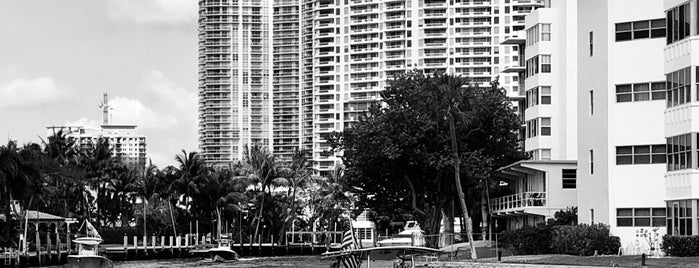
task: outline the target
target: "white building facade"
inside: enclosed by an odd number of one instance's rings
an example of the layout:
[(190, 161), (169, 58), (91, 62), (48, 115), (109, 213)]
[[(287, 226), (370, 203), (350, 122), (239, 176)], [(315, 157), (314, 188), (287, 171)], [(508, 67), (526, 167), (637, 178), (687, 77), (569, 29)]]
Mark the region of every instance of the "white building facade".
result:
[(665, 13), (667, 28), (667, 36), (664, 42), (664, 71), (667, 88), (667, 100), (664, 112), (664, 132), (667, 144), (667, 167), (664, 175), (667, 218), (667, 232), (674, 235), (699, 235), (698, 215), (699, 184), (694, 181), (699, 181), (699, 174), (697, 162), (699, 158), (697, 154), (699, 131), (697, 124), (699, 120), (699, 107), (697, 103), (699, 96), (697, 84), (699, 67), (699, 42), (697, 25), (699, 10), (697, 1), (687, 1), (665, 0), (663, 8)]
[(126, 165), (133, 168), (144, 169), (147, 163), (146, 152), (146, 136), (137, 133), (135, 125), (103, 125), (98, 129), (93, 129), (82, 126), (55, 126), (47, 127), (47, 135), (50, 136), (62, 130), (69, 139), (74, 139), (77, 146), (81, 149), (94, 148), (100, 139), (107, 139), (112, 150), (112, 156), (120, 159)]
[[(577, 28), (578, 56), (577, 98), (578, 114), (578, 217), (580, 223), (602, 223), (610, 225), (611, 233), (621, 238), (622, 247), (635, 242), (640, 229), (650, 230), (658, 226), (660, 235), (666, 233), (666, 197), (664, 192), (666, 171), (666, 144), (665, 113), (666, 106), (664, 57), (665, 37), (665, 15), (662, 1), (616, 0), (612, 1), (586, 0), (578, 2), (578, 24)], [(682, 145), (686, 144), (687, 140), (682, 139)]]
[(520, 134), (524, 141), (524, 150), (531, 155), (531, 159), (515, 163), (499, 170), (498, 177), (507, 184), (509, 194), (491, 199), (491, 214), (496, 220), (498, 229), (514, 229), (527, 225), (535, 225), (553, 217), (556, 212), (576, 206), (577, 202), (577, 106), (576, 100), (577, 66), (576, 44), (577, 7), (575, 1), (552, 1), (550, 7), (537, 9), (527, 16), (524, 30), (505, 40), (503, 44), (517, 44), (520, 56), (505, 67), (504, 72), (517, 74), (518, 80), (522, 82), (519, 96), (511, 98), (518, 100), (523, 126)]

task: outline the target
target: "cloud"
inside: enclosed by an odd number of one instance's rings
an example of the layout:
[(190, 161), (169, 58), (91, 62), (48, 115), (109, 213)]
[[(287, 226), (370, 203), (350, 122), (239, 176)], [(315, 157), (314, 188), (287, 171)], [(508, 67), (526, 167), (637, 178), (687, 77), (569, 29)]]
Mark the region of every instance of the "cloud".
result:
[(166, 78), (164, 74), (156, 70), (153, 70), (149, 72), (144, 85), (144, 88), (154, 94), (157, 100), (165, 103), (164, 107), (168, 107), (169, 109), (176, 108), (176, 110), (171, 110), (172, 112), (176, 112), (185, 115), (196, 115), (198, 102), (197, 93), (193, 90), (189, 90), (183, 87), (178, 86)]
[(85, 117), (83, 117), (74, 121), (70, 121), (63, 124), (63, 126), (80, 126), (85, 127), (91, 129), (99, 129), (102, 121), (92, 120)]
[(7, 84), (0, 84), (0, 108), (4, 108), (30, 106), (43, 104), (60, 99), (63, 95), (60, 88), (56, 84), (52, 78), (48, 77), (40, 77), (33, 79), (17, 79)]
[(110, 100), (109, 105), (114, 108), (110, 112), (110, 124), (133, 124), (138, 125), (139, 128), (148, 128), (167, 129), (176, 126), (178, 123), (176, 117), (170, 114), (160, 113), (155, 111), (138, 100), (121, 97), (117, 97)]
[(108, 9), (109, 17), (116, 20), (131, 20), (140, 23), (179, 23), (195, 21), (197, 16), (197, 0), (109, 0), (107, 5)]

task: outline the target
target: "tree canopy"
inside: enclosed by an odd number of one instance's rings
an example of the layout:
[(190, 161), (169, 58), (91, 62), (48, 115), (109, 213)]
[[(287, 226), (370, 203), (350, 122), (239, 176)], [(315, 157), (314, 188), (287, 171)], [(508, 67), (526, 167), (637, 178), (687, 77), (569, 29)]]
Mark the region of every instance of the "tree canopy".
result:
[[(442, 74), (426, 75), (418, 71), (412, 71), (389, 81), (389, 87), (381, 93), (382, 103), (371, 107), (365, 117), (344, 132), (334, 134), (330, 141), (334, 149), (342, 152), (342, 158), (346, 168), (345, 175), (354, 192), (361, 193), (357, 208), (373, 208), (384, 222), (379, 222), (379, 227), (387, 228), (391, 222), (412, 218), (417, 219), (428, 233), (438, 233), (443, 210), (453, 208), (456, 191), (454, 180), (454, 162), (452, 155), (448, 116), (448, 111), (454, 117), (462, 188), (467, 194), (466, 202), (471, 210), (479, 211), (482, 191), (492, 186), (491, 174), (495, 169), (526, 157), (518, 147), (518, 131), (520, 127), (520, 121), (504, 91), (494, 82), (488, 87), (480, 87), (465, 78)], [(455, 83), (463, 86), (449, 88), (450, 83)]]

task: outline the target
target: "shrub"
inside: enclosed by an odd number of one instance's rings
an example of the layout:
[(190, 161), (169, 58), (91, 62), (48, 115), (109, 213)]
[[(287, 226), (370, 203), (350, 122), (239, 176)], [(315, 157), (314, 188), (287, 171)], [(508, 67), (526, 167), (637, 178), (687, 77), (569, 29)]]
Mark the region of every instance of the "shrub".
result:
[(129, 243), (133, 243), (132, 238), (134, 236), (138, 236), (140, 241), (142, 239), (143, 233), (141, 229), (140, 232), (137, 228), (133, 227), (101, 227), (98, 231), (103, 240), (105, 244), (123, 244), (123, 237), (128, 235), (129, 239)]
[(699, 236), (678, 236), (667, 235), (663, 236), (662, 249), (667, 255), (679, 257), (694, 256), (699, 256)]
[(547, 220), (547, 224), (550, 225), (576, 225), (578, 224), (577, 217), (577, 208), (578, 207), (575, 206), (571, 207), (565, 209), (567, 210), (561, 210), (555, 213), (553, 218)]
[(534, 227), (530, 226), (526, 226), (515, 230), (502, 232), (499, 236), (498, 240), (502, 247), (508, 249), (517, 255), (540, 254), (546, 254), (551, 252), (551, 248), (552, 228), (547, 225), (541, 225)]
[(553, 226), (549, 224), (543, 224), (535, 227), (527, 226), (516, 230), (503, 232), (498, 236), (498, 241), (502, 247), (510, 250), (515, 254), (519, 255), (534, 254), (548, 254), (552, 253), (589, 256), (594, 254), (596, 250), (600, 254), (616, 254), (620, 245), (620, 241), (618, 237), (614, 236), (610, 236), (608, 226), (602, 224), (590, 225), (582, 224), (570, 226), (558, 225), (560, 226)]
[(596, 251), (600, 254), (616, 254), (620, 245), (620, 241), (618, 237), (609, 235), (609, 228), (603, 224), (588, 225), (583, 224), (572, 226), (558, 226), (554, 227), (551, 248), (554, 253), (587, 256), (593, 255)]

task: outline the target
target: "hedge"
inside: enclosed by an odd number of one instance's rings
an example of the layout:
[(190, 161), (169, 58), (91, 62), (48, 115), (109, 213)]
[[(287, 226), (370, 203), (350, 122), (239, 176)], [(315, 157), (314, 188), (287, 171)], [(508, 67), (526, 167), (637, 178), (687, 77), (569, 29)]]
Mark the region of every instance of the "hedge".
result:
[(615, 254), (620, 246), (620, 241), (618, 237), (609, 235), (609, 228), (605, 225), (601, 224), (591, 225), (582, 224), (570, 226), (554, 226), (546, 224), (542, 224), (535, 227), (527, 226), (516, 230), (503, 232), (498, 238), (500, 244), (514, 253), (519, 255), (528, 254), (564, 254), (588, 256), (593, 255), (596, 250), (598, 254)]
[(666, 255), (680, 257), (695, 256), (699, 256), (699, 236), (678, 236), (667, 235), (663, 236), (662, 249)]
[(502, 232), (498, 237), (498, 242), (504, 247), (508, 249), (517, 255), (547, 254), (551, 252), (551, 248), (552, 228), (547, 225), (540, 225), (535, 227), (531, 226), (527, 226), (511, 231)]
[(620, 246), (620, 238), (615, 236), (610, 236), (609, 229), (606, 225), (600, 224), (591, 225), (583, 224), (571, 226), (558, 226), (554, 227), (552, 242), (551, 246), (553, 253), (586, 256), (594, 255), (596, 250), (598, 254), (608, 255), (617, 253)]

